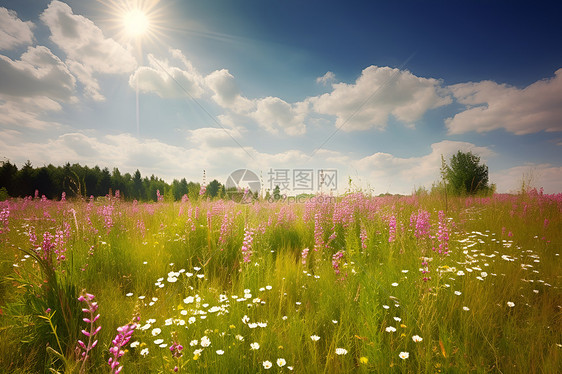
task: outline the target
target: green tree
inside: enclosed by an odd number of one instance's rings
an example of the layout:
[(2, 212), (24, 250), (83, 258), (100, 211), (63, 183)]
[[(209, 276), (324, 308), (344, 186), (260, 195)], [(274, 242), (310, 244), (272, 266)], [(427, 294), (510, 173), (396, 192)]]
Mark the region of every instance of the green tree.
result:
[(221, 187), (221, 183), (214, 179), (215, 180), (211, 181), (207, 187), (206, 192), (207, 193), (209, 197), (213, 198), (218, 196)]
[(275, 201), (277, 201), (281, 199), (280, 187), (277, 185), (276, 185), (273, 191), (273, 197)]
[(488, 185), (488, 167), (484, 164), (480, 164), (480, 157), (477, 156), (470, 152), (463, 152), (459, 150), (450, 160), (450, 162), (446, 169), (445, 178), (450, 188), (451, 192), (457, 195), (465, 195), (463, 194), (473, 195), (479, 192), (487, 192), (491, 189)]

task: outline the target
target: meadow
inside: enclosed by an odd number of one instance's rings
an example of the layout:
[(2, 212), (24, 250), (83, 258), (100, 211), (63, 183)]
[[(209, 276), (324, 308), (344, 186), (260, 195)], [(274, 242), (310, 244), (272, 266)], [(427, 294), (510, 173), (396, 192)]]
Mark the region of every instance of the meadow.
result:
[(562, 309), (560, 253), (562, 242), (562, 195), (548, 195), (535, 191), (523, 194), (443, 199), (437, 196), (373, 197), (354, 192), (339, 197), (321, 196), (301, 204), (259, 201), (247, 205), (221, 200), (143, 203), (123, 201), (115, 197), (85, 200), (11, 199), (0, 203), (0, 371), (10, 373), (167, 373), (244, 373), (267, 372), (330, 373), (362, 372), (401, 373), (552, 373), (562, 372)]

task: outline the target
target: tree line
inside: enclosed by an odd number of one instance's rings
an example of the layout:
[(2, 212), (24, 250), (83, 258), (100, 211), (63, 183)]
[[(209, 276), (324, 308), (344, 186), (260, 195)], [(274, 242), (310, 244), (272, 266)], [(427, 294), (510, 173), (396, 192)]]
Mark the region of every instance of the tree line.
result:
[(68, 197), (93, 197), (105, 196), (111, 192), (119, 191), (120, 196), (127, 200), (154, 201), (158, 200), (158, 192), (165, 200), (181, 200), (185, 194), (191, 199), (197, 199), (203, 191), (203, 197), (222, 197), (224, 193), (224, 186), (215, 179), (208, 184), (202, 191), (200, 183), (188, 182), (184, 177), (180, 180), (174, 179), (171, 185), (154, 175), (142, 177), (138, 168), (132, 175), (128, 173), (122, 174), (117, 167), (111, 171), (107, 168), (91, 167), (68, 163), (63, 166), (55, 166), (51, 164), (47, 166), (34, 167), (29, 160), (20, 168), (8, 161), (3, 161), (0, 170), (0, 197), (20, 197), (33, 196), (37, 193), (50, 199), (60, 199), (63, 193)]
[[(128, 200), (153, 201), (158, 200), (158, 195), (169, 201), (179, 201), (186, 194), (191, 200), (195, 200), (200, 196), (213, 198), (226, 196), (226, 187), (215, 179), (202, 189), (200, 183), (188, 182), (184, 177), (180, 180), (174, 179), (171, 185), (154, 175), (142, 177), (138, 168), (133, 175), (129, 173), (122, 174), (117, 167), (110, 172), (108, 168), (91, 167), (68, 163), (63, 166), (50, 165), (36, 168), (28, 161), (20, 169), (8, 161), (0, 162), (0, 201), (10, 196), (15, 197), (35, 196), (36, 191), (50, 199), (60, 199), (63, 192), (70, 197), (104, 196), (111, 192), (119, 191), (121, 197)], [(441, 181), (433, 185), (431, 192), (444, 193), (451, 196), (482, 195), (494, 193), (496, 185), (489, 183), (487, 166), (481, 163), (479, 157), (470, 152), (459, 151), (451, 157), (448, 165), (442, 156)], [(280, 197), (279, 185), (273, 192), (273, 198), (278, 201)], [(414, 194), (427, 193), (424, 187), (420, 187)], [(266, 195), (267, 200), (270, 196), (269, 190)]]

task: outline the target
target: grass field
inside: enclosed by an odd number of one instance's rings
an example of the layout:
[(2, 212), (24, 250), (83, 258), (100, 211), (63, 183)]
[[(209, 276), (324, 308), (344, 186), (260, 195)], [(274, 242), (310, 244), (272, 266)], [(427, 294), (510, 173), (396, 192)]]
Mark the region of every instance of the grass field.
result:
[(562, 237), (562, 195), (522, 194), (475, 198), (448, 198), (447, 207), (442, 199), (429, 196), (393, 197), (369, 197), (358, 193), (299, 204), (257, 202), (248, 206), (220, 200), (148, 203), (125, 202), (115, 199), (54, 201), (29, 198), (0, 202), (0, 275), (0, 371), (11, 373), (74, 372), (108, 373), (120, 371), (128, 373), (186, 372), (231, 373), (277, 372), (322, 373), (366, 372), (397, 373), (556, 373), (561, 371), (562, 335), (561, 253)]

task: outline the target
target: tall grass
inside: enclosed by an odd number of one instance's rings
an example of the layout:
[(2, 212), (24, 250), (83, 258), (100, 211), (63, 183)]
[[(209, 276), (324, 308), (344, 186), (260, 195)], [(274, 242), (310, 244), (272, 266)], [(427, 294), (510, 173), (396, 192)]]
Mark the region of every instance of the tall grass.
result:
[[(442, 201), (433, 197), (375, 198), (351, 193), (329, 203), (288, 204), (260, 202), (248, 206), (222, 201), (143, 204), (123, 202), (117, 199), (94, 202), (72, 201), (9, 200), (0, 207), (11, 212), (0, 236), (2, 281), (0, 285), (0, 371), (26, 373), (79, 370), (76, 342), (86, 325), (77, 299), (83, 289), (97, 297), (102, 328), (86, 365), (90, 372), (109, 372), (109, 349), (119, 327), (129, 323), (138, 311), (141, 319), (120, 361), (126, 372), (256, 372), (260, 371), (333, 372), (452, 372), (555, 373), (561, 368), (560, 246), (562, 242), (562, 195), (534, 194), (448, 199), (446, 218), (441, 224), (449, 239), (439, 239), (439, 211), (446, 209)], [(44, 232), (59, 232), (66, 226), (69, 234), (64, 243), (65, 259), (57, 261), (53, 252), (46, 258), (40, 246)], [(414, 218), (421, 210), (428, 213), (429, 235), (418, 235)], [(246, 230), (253, 230), (252, 257), (245, 263), (241, 250)], [(170, 348), (175, 341), (184, 348), (173, 355)], [(449, 253), (439, 253), (439, 244), (448, 243)], [(389, 222), (396, 220), (395, 235), (390, 233)], [(38, 237), (34, 246), (29, 238), (32, 232)]]

